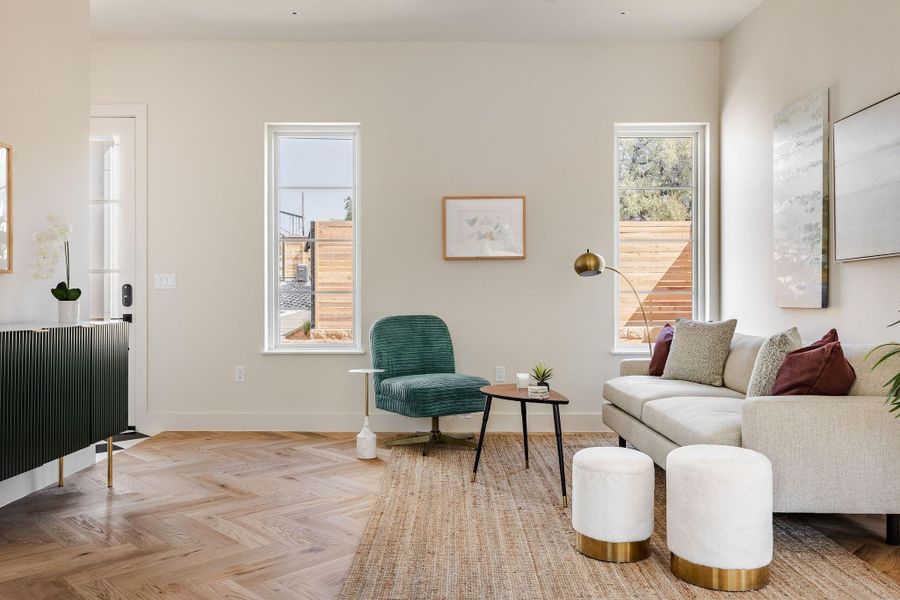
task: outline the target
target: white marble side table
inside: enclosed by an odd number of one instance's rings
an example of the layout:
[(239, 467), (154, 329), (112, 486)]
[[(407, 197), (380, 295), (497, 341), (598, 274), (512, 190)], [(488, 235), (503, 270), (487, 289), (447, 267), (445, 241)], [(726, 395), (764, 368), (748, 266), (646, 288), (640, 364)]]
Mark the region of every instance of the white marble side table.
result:
[(360, 459), (374, 459), (377, 455), (377, 438), (375, 433), (371, 431), (369, 423), (369, 404), (370, 374), (383, 373), (384, 369), (349, 369), (348, 373), (365, 374), (365, 412), (364, 423), (362, 429), (356, 437), (357, 441), (357, 457)]

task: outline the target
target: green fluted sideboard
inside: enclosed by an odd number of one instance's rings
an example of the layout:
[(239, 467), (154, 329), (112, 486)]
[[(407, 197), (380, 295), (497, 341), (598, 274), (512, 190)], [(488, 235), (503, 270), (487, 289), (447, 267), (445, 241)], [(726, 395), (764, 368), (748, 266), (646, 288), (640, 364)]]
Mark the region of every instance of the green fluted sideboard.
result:
[(124, 431), (128, 425), (128, 323), (111, 322), (65, 326), (0, 325), (0, 481), (23, 473)]

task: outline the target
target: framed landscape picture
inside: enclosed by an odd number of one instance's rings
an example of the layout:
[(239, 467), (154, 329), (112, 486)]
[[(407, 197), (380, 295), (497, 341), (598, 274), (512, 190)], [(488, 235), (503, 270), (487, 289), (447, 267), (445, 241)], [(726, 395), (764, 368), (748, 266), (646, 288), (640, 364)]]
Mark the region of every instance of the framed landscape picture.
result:
[(835, 210), (835, 259), (840, 262), (900, 255), (900, 156), (900, 93), (835, 122), (833, 126)]
[(525, 211), (525, 196), (447, 196), (442, 199), (443, 221), (443, 254), (445, 260), (505, 260), (526, 258)]

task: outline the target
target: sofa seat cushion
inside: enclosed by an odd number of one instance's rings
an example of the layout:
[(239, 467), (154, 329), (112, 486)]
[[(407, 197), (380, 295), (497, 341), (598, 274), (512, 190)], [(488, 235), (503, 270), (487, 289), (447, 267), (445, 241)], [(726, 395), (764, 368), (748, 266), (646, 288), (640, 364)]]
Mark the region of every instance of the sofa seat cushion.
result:
[(470, 375), (451, 373), (436, 373), (393, 377), (383, 380), (376, 396), (376, 405), (380, 408), (413, 417), (437, 416), (475, 412), (484, 411), (485, 396), (480, 392), (480, 388), (490, 384), (486, 379)]
[(741, 446), (741, 423), (744, 400), (738, 398), (716, 397), (676, 397), (650, 401), (644, 404), (642, 422), (681, 446), (701, 444)]
[(637, 419), (641, 419), (643, 406), (646, 402), (663, 398), (678, 397), (729, 397), (743, 399), (745, 395), (727, 388), (714, 386), (679, 380), (667, 379), (651, 376), (626, 376), (616, 378), (608, 381), (604, 384), (603, 395), (605, 399)]
[(767, 338), (735, 333), (732, 339), (730, 350), (723, 372), (723, 382), (726, 387), (746, 394), (748, 389), (750, 380), (757, 356)]

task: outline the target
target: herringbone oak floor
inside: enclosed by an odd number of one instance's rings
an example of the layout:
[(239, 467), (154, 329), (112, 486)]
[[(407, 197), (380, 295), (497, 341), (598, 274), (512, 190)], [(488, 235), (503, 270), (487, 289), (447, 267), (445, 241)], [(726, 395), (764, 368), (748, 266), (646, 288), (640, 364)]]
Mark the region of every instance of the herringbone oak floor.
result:
[[(157, 599), (296, 599), (333, 598), (339, 591), (374, 503), (388, 450), (379, 448), (380, 461), (357, 461), (354, 434), (181, 432), (162, 434), (116, 455), (115, 489), (105, 488), (105, 462), (68, 478), (64, 488), (47, 488), (0, 510), (0, 600), (51, 600), (74, 598), (130, 600)], [(900, 581), (900, 550), (882, 545), (883, 518), (827, 516), (810, 517), (812, 524), (874, 566)]]
[(163, 433), (115, 456), (115, 488), (110, 491), (105, 486), (105, 463), (68, 478), (64, 488), (47, 488), (0, 510), (0, 598), (7, 600), (82, 598), (267, 599), (331, 598), (337, 593), (348, 569), (377, 494), (387, 450), (381, 448), (382, 460), (360, 461), (355, 458), (355, 438), (350, 434), (273, 433)]

